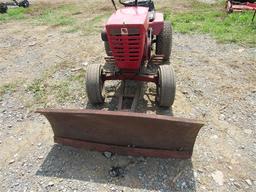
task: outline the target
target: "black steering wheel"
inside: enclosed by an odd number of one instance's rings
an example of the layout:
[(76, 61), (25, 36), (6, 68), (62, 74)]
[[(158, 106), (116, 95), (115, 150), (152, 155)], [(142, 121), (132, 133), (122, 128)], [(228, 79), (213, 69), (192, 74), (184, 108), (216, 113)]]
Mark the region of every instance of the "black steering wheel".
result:
[(119, 3), (125, 6), (145, 6), (150, 4), (151, 2), (151, 0), (119, 0)]

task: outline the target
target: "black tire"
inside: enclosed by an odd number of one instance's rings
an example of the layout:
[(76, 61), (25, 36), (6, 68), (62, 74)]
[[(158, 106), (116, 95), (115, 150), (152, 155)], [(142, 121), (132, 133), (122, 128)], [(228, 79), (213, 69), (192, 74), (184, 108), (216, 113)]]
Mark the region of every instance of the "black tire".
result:
[(104, 98), (105, 100), (104, 93), (104, 83), (101, 78), (102, 72), (103, 70), (101, 65), (99, 64), (93, 64), (88, 66), (86, 74), (86, 90), (89, 101), (92, 104), (100, 104), (104, 103)]
[(107, 55), (108, 56), (112, 56), (112, 52), (108, 41), (104, 41), (104, 45), (105, 51)]
[(23, 1), (19, 3), (19, 6), (24, 8), (28, 8), (30, 5), (29, 1), (27, 0), (23, 0)]
[(171, 54), (172, 44), (172, 27), (170, 23), (168, 22), (164, 22), (164, 26), (162, 31), (161, 32), (156, 38), (156, 54), (160, 55), (164, 55), (164, 60), (167, 61), (169, 60)]
[(158, 73), (158, 77), (159, 81), (157, 87), (157, 95), (156, 100), (159, 106), (168, 108), (172, 106), (174, 102), (176, 93), (176, 87), (175, 74), (172, 65), (160, 65), (159, 68)]
[(0, 3), (0, 13), (2, 14), (7, 13), (8, 7), (5, 3)]

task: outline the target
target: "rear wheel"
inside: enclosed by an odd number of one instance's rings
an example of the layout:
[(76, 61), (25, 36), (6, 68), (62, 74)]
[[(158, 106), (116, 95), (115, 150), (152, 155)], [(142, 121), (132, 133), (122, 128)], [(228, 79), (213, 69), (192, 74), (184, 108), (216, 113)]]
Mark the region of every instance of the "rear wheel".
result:
[(2, 14), (7, 12), (8, 8), (6, 4), (4, 3), (0, 3), (0, 13), (2, 13)]
[(100, 104), (104, 103), (104, 98), (105, 100), (104, 93), (104, 83), (101, 78), (103, 69), (102, 70), (102, 66), (99, 64), (94, 64), (88, 66), (86, 74), (86, 89), (88, 98), (91, 104)]
[(108, 41), (104, 41), (105, 53), (106, 51), (107, 56), (112, 56), (112, 52)]
[(176, 87), (175, 74), (172, 65), (160, 65), (158, 72), (158, 77), (157, 94), (156, 100), (159, 106), (162, 107), (170, 107), (173, 105), (175, 98), (176, 91)]
[(30, 5), (28, 0), (23, 0), (23, 1), (19, 3), (19, 6), (24, 8), (28, 8), (29, 6)]
[(162, 32), (157, 36), (156, 41), (156, 54), (160, 55), (164, 55), (164, 60), (167, 61), (169, 60), (171, 54), (172, 44), (172, 27), (170, 23), (166, 22), (164, 22), (164, 26)]

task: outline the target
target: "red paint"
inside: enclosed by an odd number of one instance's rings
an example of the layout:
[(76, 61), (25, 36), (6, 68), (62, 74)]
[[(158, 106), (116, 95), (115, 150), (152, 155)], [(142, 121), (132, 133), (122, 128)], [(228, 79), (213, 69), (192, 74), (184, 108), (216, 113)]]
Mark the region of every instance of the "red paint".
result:
[(244, 3), (234, 3), (231, 1), (227, 2), (229, 3), (228, 5), (228, 9), (232, 11), (236, 11), (249, 10), (256, 10), (256, 3), (252, 3), (248, 2)]
[(234, 10), (256, 10), (256, 4), (250, 3), (249, 3), (245, 5), (233, 5), (232, 8)]
[(144, 25), (145, 29), (144, 27), (145, 31), (148, 27), (148, 21), (147, 23), (148, 17), (148, 8), (144, 7), (125, 7), (118, 10), (114, 13), (112, 15), (108, 20), (106, 25), (109, 26), (115, 26), (115, 25), (119, 26), (124, 24), (124, 21), (126, 25)]
[(153, 35), (160, 35), (158, 34), (162, 31), (164, 24), (164, 17), (162, 13), (156, 13), (155, 18), (155, 20), (154, 21), (149, 23), (149, 26), (152, 27), (153, 31)]
[(112, 80), (130, 80), (139, 81), (148, 82), (152, 82), (157, 84), (158, 82), (158, 77), (155, 75), (141, 75), (143, 74), (138, 75), (133, 73), (125, 73), (123, 74), (113, 74), (105, 75), (101, 78), (103, 78), (103, 81)]
[[(142, 62), (144, 52), (145, 42), (146, 37), (145, 36), (146, 33), (142, 26), (137, 26), (133, 25), (132, 27), (139, 28), (139, 35), (133, 36), (124, 35), (120, 36), (108, 36), (109, 44), (110, 42), (110, 47), (118, 68), (124, 70), (135, 70), (137, 71), (139, 69)], [(112, 29), (114, 28), (116, 29), (125, 28), (129, 29), (130, 27), (126, 25), (121, 26), (123, 27), (112, 27)]]
[[(126, 7), (116, 11), (109, 19), (106, 25), (107, 35), (111, 50), (116, 62), (117, 68), (124, 70), (131, 70), (138, 71), (143, 60), (144, 50), (147, 31), (149, 23), (148, 20), (148, 8), (142, 7)], [(137, 30), (131, 34), (129, 31), (133, 31)]]
[[(153, 35), (157, 35), (161, 32), (163, 28), (164, 19), (162, 13), (156, 13), (154, 21), (150, 22), (148, 15), (148, 8), (144, 7), (125, 7), (118, 10), (114, 13), (112, 15), (107, 22), (106, 26), (105, 26), (107, 34), (109, 44), (112, 51), (112, 55), (115, 63), (118, 68), (122, 71), (127, 72), (133, 72), (132, 76), (136, 76), (132, 79), (137, 79), (149, 81), (156, 81), (151, 78), (142, 78), (133, 74), (139, 71), (141, 66), (145, 60), (151, 60), (151, 41), (148, 37), (148, 32), (151, 27)], [(120, 75), (117, 77), (111, 79), (124, 79), (128, 76)]]

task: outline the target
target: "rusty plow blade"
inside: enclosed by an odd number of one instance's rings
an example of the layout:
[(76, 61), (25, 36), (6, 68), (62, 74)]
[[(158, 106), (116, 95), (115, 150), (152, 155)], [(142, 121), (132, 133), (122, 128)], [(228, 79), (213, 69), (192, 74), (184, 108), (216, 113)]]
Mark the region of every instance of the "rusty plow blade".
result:
[(39, 110), (36, 112), (43, 114), (49, 121), (52, 127), (54, 134), (54, 141), (61, 144), (81, 148), (103, 152), (107, 151), (122, 155), (143, 156), (166, 158), (180, 158), (184, 159), (192, 157), (193, 147), (198, 133), (203, 124), (200, 122), (186, 119), (160, 115), (151, 115), (139, 113), (114, 111), (90, 110), (63, 110), (47, 109), (45, 110)]

